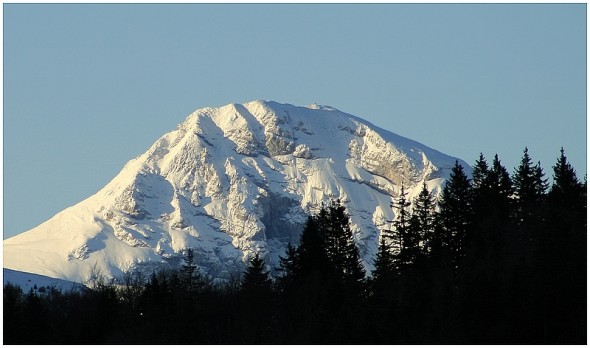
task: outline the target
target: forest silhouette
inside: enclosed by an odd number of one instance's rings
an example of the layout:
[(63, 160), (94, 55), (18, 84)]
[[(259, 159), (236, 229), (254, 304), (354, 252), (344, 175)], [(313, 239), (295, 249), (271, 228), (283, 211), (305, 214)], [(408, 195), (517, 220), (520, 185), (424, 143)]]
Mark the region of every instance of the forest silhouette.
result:
[(372, 274), (365, 274), (345, 207), (340, 201), (333, 201), (308, 218), (298, 244), (289, 246), (280, 261), (279, 276), (273, 278), (259, 254), (250, 260), (244, 274), (223, 284), (215, 283), (200, 272), (192, 249), (186, 250), (183, 264), (176, 270), (164, 270), (147, 275), (129, 271), (119, 282), (108, 281), (95, 271), (87, 291), (61, 292), (55, 289), (32, 289), (25, 294), (17, 285), (4, 285), (4, 344), (587, 344), (586, 236), (587, 222), (586, 178), (582, 181), (568, 162), (563, 148), (554, 166), (551, 185), (539, 163), (535, 164), (525, 149), (520, 163), (511, 176), (496, 155), (490, 164), (482, 154), (476, 161), (470, 178), (457, 161), (438, 198), (424, 184), (420, 193), (411, 203), (403, 186), (400, 193), (391, 200), (396, 218), (389, 229), (382, 231)]

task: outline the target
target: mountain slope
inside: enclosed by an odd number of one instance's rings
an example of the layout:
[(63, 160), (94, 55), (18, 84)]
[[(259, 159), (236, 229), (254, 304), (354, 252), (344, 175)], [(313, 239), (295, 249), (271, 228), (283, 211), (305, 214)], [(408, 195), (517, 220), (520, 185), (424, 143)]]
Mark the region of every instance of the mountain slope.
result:
[(3, 271), (3, 285), (11, 284), (20, 287), (23, 291), (23, 293), (27, 293), (32, 289), (38, 293), (42, 293), (50, 289), (54, 289), (62, 292), (83, 291), (87, 288), (81, 284), (59, 279), (52, 278), (36, 274), (27, 273), (4, 268)]
[(215, 277), (226, 278), (243, 269), (244, 263), (258, 251), (273, 268), (288, 242), (296, 244), (308, 213), (316, 211), (322, 202), (337, 198), (345, 203), (352, 220), (354, 234), (366, 267), (370, 269), (377, 247), (379, 233), (394, 217), (390, 207), (391, 197), (397, 194), (402, 183), (408, 188), (411, 196), (417, 195), (423, 180), (434, 190), (439, 190), (456, 159), (375, 126), (359, 118), (325, 106), (299, 107), (267, 101), (256, 101), (197, 110), (174, 130), (160, 138), (143, 154), (127, 163), (121, 172), (95, 195), (61, 212), (36, 228), (4, 241), (4, 267), (80, 282), (85, 280), (94, 264), (108, 276), (119, 277), (127, 270), (139, 268), (148, 273), (157, 267), (176, 266), (186, 248), (194, 248), (196, 261), (203, 271)]

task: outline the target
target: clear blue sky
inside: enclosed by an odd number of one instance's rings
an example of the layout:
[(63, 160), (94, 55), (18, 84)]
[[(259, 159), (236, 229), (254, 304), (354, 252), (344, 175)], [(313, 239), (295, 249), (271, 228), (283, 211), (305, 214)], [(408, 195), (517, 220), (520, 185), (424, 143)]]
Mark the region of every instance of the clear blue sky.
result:
[(511, 173), (518, 164), (525, 145), (550, 175), (561, 145), (582, 178), (586, 172), (586, 4), (323, 4), (183, 4), (179, 5), (133, 4), (4, 4), (4, 173), (4, 239), (34, 227), (60, 211), (95, 193), (120, 171), (126, 162), (147, 150), (158, 137), (171, 130), (196, 108), (265, 99), (298, 105), (327, 104), (473, 164), (480, 151), (490, 160), (496, 152)]

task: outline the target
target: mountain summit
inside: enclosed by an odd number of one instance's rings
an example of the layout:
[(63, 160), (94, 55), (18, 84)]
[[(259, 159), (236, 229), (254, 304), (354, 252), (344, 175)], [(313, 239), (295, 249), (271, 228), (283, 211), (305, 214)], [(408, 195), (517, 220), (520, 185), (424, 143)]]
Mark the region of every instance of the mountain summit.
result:
[[(254, 101), (243, 104), (231, 104), (218, 108), (198, 109), (174, 130), (161, 137), (143, 154), (127, 163), (120, 173), (98, 193), (61, 212), (35, 228), (4, 241), (4, 267), (79, 282), (87, 280), (92, 269), (98, 268), (108, 277), (120, 277), (126, 270), (139, 269), (146, 273), (160, 267), (177, 265), (187, 248), (192, 248), (201, 270), (216, 278), (227, 279), (243, 269), (245, 262), (258, 252), (273, 270), (289, 242), (296, 245), (308, 214), (317, 211), (323, 202), (340, 198), (350, 214), (354, 235), (366, 268), (370, 269), (377, 250), (379, 234), (395, 216), (389, 205), (403, 184), (412, 197), (418, 194), (424, 180), (431, 190), (439, 191), (457, 159), (375, 126), (364, 120), (331, 107), (314, 104), (302, 107), (268, 101)], [(466, 168), (470, 168), (465, 162), (458, 160)]]

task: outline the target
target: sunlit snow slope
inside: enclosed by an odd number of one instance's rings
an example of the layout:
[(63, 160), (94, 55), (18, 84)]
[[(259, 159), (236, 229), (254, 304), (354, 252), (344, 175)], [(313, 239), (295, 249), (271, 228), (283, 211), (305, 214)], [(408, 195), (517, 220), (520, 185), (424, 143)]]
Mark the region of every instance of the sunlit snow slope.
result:
[[(377, 249), (379, 233), (395, 217), (389, 205), (403, 183), (409, 189), (411, 197), (417, 195), (423, 181), (438, 192), (456, 159), (375, 126), (359, 118), (325, 106), (299, 107), (267, 101), (253, 102), (197, 110), (173, 131), (158, 139), (147, 152), (127, 163), (121, 172), (99, 192), (31, 230), (4, 241), (4, 267), (74, 281), (85, 282), (94, 264), (108, 276), (120, 277), (124, 271), (138, 268), (148, 273), (156, 267), (176, 265), (187, 247), (193, 248), (201, 270), (217, 278), (227, 278), (243, 269), (245, 262), (258, 251), (273, 271), (288, 242), (297, 244), (307, 214), (316, 211), (322, 202), (337, 198), (345, 203), (352, 220), (355, 237), (366, 267), (370, 270)], [(459, 160), (466, 169), (470, 166)]]

